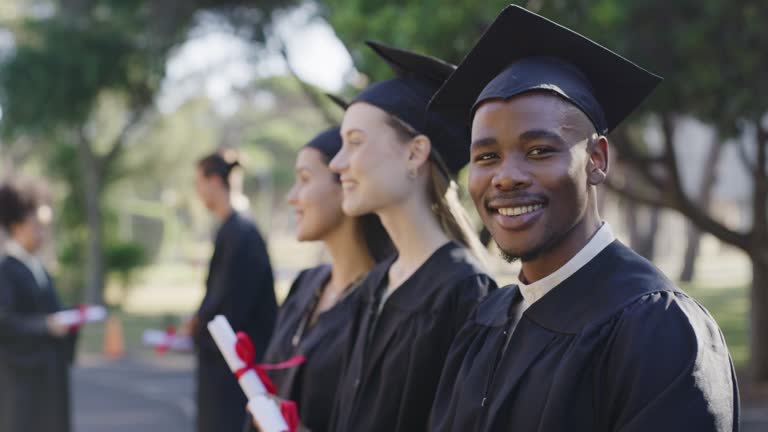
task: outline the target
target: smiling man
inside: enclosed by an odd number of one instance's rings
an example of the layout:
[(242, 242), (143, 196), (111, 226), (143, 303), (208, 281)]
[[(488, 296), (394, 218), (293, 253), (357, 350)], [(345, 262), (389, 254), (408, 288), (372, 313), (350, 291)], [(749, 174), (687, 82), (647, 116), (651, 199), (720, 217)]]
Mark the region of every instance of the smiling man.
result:
[(739, 410), (738, 388), (727, 348), (719, 328), (706, 310), (667, 279), (659, 270), (618, 241), (598, 213), (596, 193), (608, 174), (609, 146), (606, 135), (650, 94), (661, 79), (576, 33), (524, 9), (512, 5), (504, 10), (433, 99), (431, 109), (471, 112), (472, 132), (469, 190), (482, 219), (507, 260), (521, 260), (520, 284), (493, 292), (478, 307), (452, 345), (432, 412), (432, 431), (652, 431), (738, 431)]

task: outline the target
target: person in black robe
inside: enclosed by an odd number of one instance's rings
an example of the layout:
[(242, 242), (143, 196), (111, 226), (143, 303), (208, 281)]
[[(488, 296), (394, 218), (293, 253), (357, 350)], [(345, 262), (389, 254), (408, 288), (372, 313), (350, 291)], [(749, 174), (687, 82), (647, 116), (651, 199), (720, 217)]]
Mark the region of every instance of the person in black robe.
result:
[(371, 214), (360, 217), (345, 216), (341, 208), (342, 192), (339, 177), (330, 171), (328, 164), (342, 146), (338, 126), (323, 132), (307, 143), (298, 155), (295, 168), (296, 180), (288, 196), (288, 202), (297, 210), (297, 238), (301, 241), (322, 241), (331, 256), (331, 263), (301, 271), (293, 283), (286, 299), (279, 312), (274, 334), (265, 355), (265, 363), (280, 363), (299, 355), (305, 357), (305, 362), (297, 367), (268, 371), (278, 391), (277, 396), (297, 402), (301, 423), (312, 432), (328, 431), (331, 411), (342, 369), (353, 313), (358, 303), (357, 286), (374, 265), (394, 252), (388, 237), (377, 216)]
[(448, 117), (426, 114), (426, 106), (432, 94), (455, 67), (436, 59), (374, 43), (368, 44), (391, 65), (397, 74), (397, 78), (373, 84), (354, 99), (346, 111), (342, 125), (343, 147), (331, 162), (331, 169), (340, 174), (344, 190), (342, 207), (347, 214), (356, 215), (372, 212), (380, 217), (399, 253), (375, 267), (360, 287), (360, 303), (354, 315), (352, 341), (345, 362), (346, 368), (339, 385), (332, 421), (332, 431), (405, 432), (425, 430), (440, 373), (450, 344), (472, 310), (483, 296), (496, 287), (470, 250), (483, 251), (459, 203), (453, 178), (466, 161), (467, 153), (460, 143), (469, 136), (468, 129)]
[(197, 432), (214, 432), (241, 431), (246, 418), (245, 410), (246, 398), (207, 329), (207, 323), (217, 315), (223, 315), (228, 319), (234, 330), (246, 332), (252, 340), (259, 360), (263, 355), (272, 333), (277, 313), (277, 308), (272, 271), (266, 245), (254, 223), (234, 210), (230, 200), (230, 175), (237, 162), (229, 162), (218, 152), (198, 161), (196, 183), (197, 192), (206, 206), (221, 223), (216, 235), (213, 255), (211, 259), (206, 284), (206, 293), (198, 310), (186, 325), (186, 332), (192, 335), (195, 341), (197, 357)]
[(497, 290), (480, 304), (452, 345), (434, 405), (429, 429), (442, 432), (459, 431), (644, 431), (737, 431), (739, 427), (739, 402), (736, 378), (724, 337), (710, 314), (651, 264), (615, 239), (609, 226), (599, 218), (595, 190), (608, 176), (608, 134), (658, 85), (661, 79), (588, 39), (520, 7), (510, 6), (499, 16), (432, 101), (431, 110), (471, 113), (472, 133), (469, 190), (483, 220), (506, 259), (521, 259), (520, 284)]
[(5, 255), (0, 258), (0, 432), (67, 432), (71, 430), (69, 372), (74, 356), (76, 333), (52, 320), (52, 314), (62, 309), (52, 280), (35, 254), (42, 245), (44, 228), (50, 216), (50, 208), (38, 205), (33, 194), (9, 184), (0, 186), (0, 225), (9, 235)]

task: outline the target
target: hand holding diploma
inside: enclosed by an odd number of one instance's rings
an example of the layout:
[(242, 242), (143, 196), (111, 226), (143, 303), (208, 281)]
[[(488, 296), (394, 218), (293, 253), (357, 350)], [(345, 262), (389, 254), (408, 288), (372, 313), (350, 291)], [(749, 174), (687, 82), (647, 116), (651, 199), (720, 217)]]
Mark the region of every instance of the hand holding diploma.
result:
[(87, 323), (97, 322), (102, 321), (106, 318), (107, 314), (106, 308), (102, 306), (92, 305), (85, 305), (78, 308), (65, 310), (52, 314), (50, 319), (55, 326), (71, 328), (75, 328)]
[[(253, 345), (247, 334), (240, 332), (236, 335), (225, 316), (219, 315), (208, 323), (208, 328), (214, 340), (249, 401), (248, 409), (254, 418), (254, 422), (262, 432), (295, 432), (296, 428), (289, 424), (283, 414), (282, 408), (270, 395), (275, 393), (275, 389), (265, 371), (269, 369), (278, 369), (296, 366), (304, 361), (303, 357), (297, 357), (278, 365), (263, 365), (255, 364), (256, 353)], [(294, 403), (290, 402), (293, 406), (293, 412), (297, 412)], [(289, 408), (285, 408), (288, 414), (292, 415)]]
[(69, 334), (70, 330), (69, 326), (59, 324), (55, 317), (55, 314), (51, 314), (46, 316), (46, 324), (49, 334), (54, 337), (61, 338)]
[(196, 316), (192, 316), (183, 323), (180, 327), (178, 334), (182, 336), (193, 337), (199, 328), (199, 318)]
[(145, 330), (142, 337), (142, 341), (144, 345), (154, 348), (159, 356), (168, 351), (185, 352), (191, 352), (194, 348), (193, 342), (191, 338), (177, 333), (175, 327), (169, 326), (166, 330), (150, 329)]

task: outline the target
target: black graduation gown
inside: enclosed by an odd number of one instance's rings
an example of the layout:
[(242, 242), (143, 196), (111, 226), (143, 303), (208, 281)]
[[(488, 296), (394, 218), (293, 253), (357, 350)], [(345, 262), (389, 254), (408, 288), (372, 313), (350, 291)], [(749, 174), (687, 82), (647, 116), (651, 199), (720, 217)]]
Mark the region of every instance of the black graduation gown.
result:
[[(724, 339), (717, 325), (705, 309), (675, 286), (650, 263), (615, 240), (584, 267), (524, 311), (518, 286), (501, 288), (482, 302), (454, 342), (444, 369), (430, 424), (433, 431), (540, 431), (698, 432), (738, 430), (739, 402), (735, 374)], [(510, 328), (513, 332), (506, 350), (502, 352)]]
[(349, 342), (350, 325), (358, 301), (357, 290), (350, 293), (330, 309), (323, 312), (318, 316), (313, 326), (306, 328), (297, 346), (293, 346), (293, 339), (302, 320), (316, 302), (316, 294), (329, 280), (331, 273), (331, 266), (323, 265), (301, 272), (292, 285), (290, 294), (280, 310), (274, 335), (265, 356), (265, 363), (276, 363), (284, 361), (295, 355), (302, 355), (306, 357), (306, 362), (298, 367), (282, 370), (274, 370), (269, 372), (281, 398), (293, 400), (297, 403), (302, 423), (313, 432), (324, 432), (328, 430), (333, 403), (343, 368), (344, 353)]
[(235, 331), (245, 331), (252, 339), (259, 357), (264, 353), (272, 333), (277, 311), (272, 272), (266, 246), (255, 225), (234, 211), (218, 230), (206, 284), (206, 293), (197, 314), (200, 325), (195, 336), (198, 360), (197, 377), (197, 432), (220, 432), (241, 431), (245, 420), (246, 398), (207, 329), (207, 323), (217, 315), (222, 314), (228, 319)]
[(70, 412), (69, 368), (73, 360), (76, 334), (59, 339), (49, 335), (46, 323), (46, 315), (62, 310), (50, 276), (45, 287), (40, 287), (30, 270), (18, 259), (8, 256), (0, 259), (0, 432), (67, 432), (71, 429)]
[(414, 274), (392, 293), (379, 314), (377, 298), (386, 287), (388, 271), (394, 259), (383, 262), (374, 268), (360, 288), (361, 303), (356, 314), (354, 326), (355, 342), (348, 357), (346, 370), (338, 392), (332, 422), (332, 430), (339, 432), (399, 432), (413, 432), (426, 430), (431, 406), (445, 358), (452, 341), (480, 299), (496, 287), (494, 281), (480, 269), (468, 251), (451, 241), (437, 250)]

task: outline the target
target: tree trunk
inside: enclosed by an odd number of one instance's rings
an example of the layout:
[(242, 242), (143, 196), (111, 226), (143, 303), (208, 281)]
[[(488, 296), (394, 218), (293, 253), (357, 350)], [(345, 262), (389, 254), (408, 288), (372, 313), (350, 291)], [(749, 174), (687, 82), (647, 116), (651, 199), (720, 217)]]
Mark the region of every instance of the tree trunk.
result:
[(753, 277), (750, 298), (751, 302), (750, 321), (750, 371), (754, 380), (760, 382), (768, 381), (768, 257), (768, 247), (764, 246), (762, 251), (750, 257), (752, 261)]
[[(707, 212), (711, 203), (713, 190), (717, 180), (717, 167), (722, 154), (723, 144), (719, 142), (719, 138), (716, 133), (708, 153), (701, 179), (699, 191), (699, 207)], [(699, 253), (702, 232), (691, 222), (687, 221), (687, 243), (682, 270), (679, 279), (685, 282), (689, 282), (694, 278), (696, 260)]]
[(103, 220), (101, 210), (102, 173), (99, 162), (91, 150), (89, 143), (85, 137), (78, 139), (79, 161), (83, 182), (85, 212), (88, 231), (86, 250), (86, 282), (84, 298), (85, 303), (98, 304), (103, 304), (103, 289), (105, 278), (105, 266), (103, 250)]
[(293, 67), (288, 56), (287, 48), (285, 44), (280, 38), (276, 38), (280, 45), (280, 52), (283, 58), (285, 64), (289, 72), (299, 85), (308, 100), (318, 111), (329, 126), (337, 125), (340, 121), (338, 117), (332, 114), (327, 107), (323, 100), (329, 100), (325, 96), (321, 96), (314, 91), (308, 83), (301, 79)]
[(751, 351), (750, 366), (756, 381), (768, 381), (768, 174), (766, 166), (768, 162), (768, 130), (764, 129), (758, 119), (756, 123), (757, 131), (757, 151), (753, 175), (754, 179), (753, 220), (754, 225), (751, 237), (752, 245), (750, 255), (753, 265), (753, 283), (751, 291), (752, 308), (750, 317), (751, 323)]
[(685, 252), (683, 266), (679, 278), (680, 281), (685, 282), (691, 282), (695, 274), (695, 264), (699, 254), (701, 237), (701, 231), (696, 226), (689, 222), (687, 224), (687, 243)]
[(641, 206), (631, 201), (628, 201), (626, 207), (627, 224), (630, 235), (630, 247), (636, 252), (650, 261), (652, 261), (655, 255), (655, 247), (656, 235), (658, 231), (660, 222), (660, 209), (657, 207), (647, 207)]

